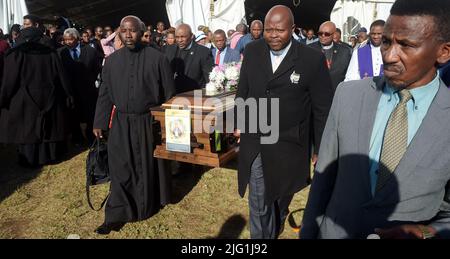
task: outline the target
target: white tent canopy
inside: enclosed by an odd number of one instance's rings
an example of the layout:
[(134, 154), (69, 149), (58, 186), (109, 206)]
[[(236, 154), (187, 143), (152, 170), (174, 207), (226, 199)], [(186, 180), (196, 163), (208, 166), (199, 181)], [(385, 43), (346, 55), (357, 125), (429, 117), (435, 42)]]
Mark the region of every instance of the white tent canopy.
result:
[(348, 41), (349, 36), (356, 34), (361, 27), (369, 28), (372, 22), (379, 19), (386, 20), (390, 14), (390, 10), (395, 0), (338, 0), (336, 3), (331, 15), (331, 19), (338, 27), (342, 29), (342, 33), (344, 41)]
[(201, 25), (208, 26), (213, 31), (217, 29), (221, 29), (226, 30), (234, 28), (239, 23), (245, 22), (245, 4), (243, 0), (166, 0), (166, 8), (170, 23), (174, 26), (176, 26), (182, 23), (190, 24), (194, 32), (196, 31), (198, 26)]
[(5, 34), (9, 32), (10, 27), (14, 24), (23, 24), (23, 16), (27, 15), (28, 11), (24, 0), (0, 0), (0, 28), (2, 28)]

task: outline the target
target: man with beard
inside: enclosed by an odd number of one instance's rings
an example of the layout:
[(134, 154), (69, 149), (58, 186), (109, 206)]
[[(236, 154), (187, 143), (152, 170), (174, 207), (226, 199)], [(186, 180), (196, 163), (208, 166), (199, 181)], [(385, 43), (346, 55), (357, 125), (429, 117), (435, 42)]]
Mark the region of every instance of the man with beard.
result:
[(439, 64), (444, 64), (450, 60), (450, 0), (397, 0), (394, 4), (384, 30), (381, 48), (385, 72), (384, 77), (378, 77), (344, 83), (338, 87), (324, 133), (319, 158), (303, 220), (300, 238), (348, 239), (365, 239), (370, 236), (389, 239), (406, 238), (425, 239), (435, 237), (450, 238), (450, 154), (449, 150), (450, 136), (450, 91), (441, 80), (437, 72)]
[(363, 79), (368, 77), (381, 76), (383, 75), (383, 63), (380, 49), (382, 41), (382, 36), (384, 28), (385, 22), (382, 20), (378, 20), (373, 22), (370, 28), (370, 41), (363, 47), (358, 48), (354, 51), (346, 74), (345, 81), (358, 80)]
[(7, 53), (4, 60), (5, 68), (0, 90), (0, 143), (19, 144), (19, 164), (33, 167), (48, 164), (59, 160), (65, 149), (65, 143), (69, 134), (69, 124), (68, 107), (72, 101), (72, 93), (60, 60), (56, 52), (50, 47), (42, 43), (43, 32), (35, 27), (30, 27), (21, 31), (20, 38), (17, 42), (16, 46)]
[(158, 173), (156, 161), (153, 157), (154, 141), (153, 119), (149, 112), (151, 108), (162, 104), (175, 94), (173, 75), (168, 61), (163, 55), (153, 48), (142, 45), (141, 40), (145, 28), (141, 20), (134, 16), (127, 16), (121, 20), (119, 35), (125, 46), (108, 57), (103, 70), (102, 79), (94, 123), (94, 135), (98, 138), (103, 138), (105, 132), (109, 127), (113, 106), (116, 107), (112, 119), (112, 125), (108, 138), (108, 158), (111, 182), (111, 192), (105, 210), (105, 219), (103, 224), (95, 230), (99, 234), (109, 234), (112, 230), (119, 231), (125, 223), (139, 221), (147, 219), (159, 211), (160, 207), (170, 202), (169, 190), (170, 186), (166, 185), (166, 175)]

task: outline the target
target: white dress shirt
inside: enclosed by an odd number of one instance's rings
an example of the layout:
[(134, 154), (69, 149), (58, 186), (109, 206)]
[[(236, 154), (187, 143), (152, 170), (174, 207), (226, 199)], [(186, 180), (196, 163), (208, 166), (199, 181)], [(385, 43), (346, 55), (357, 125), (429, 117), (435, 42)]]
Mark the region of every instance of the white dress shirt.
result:
[(273, 72), (274, 74), (286, 56), (292, 44), (292, 40), (287, 47), (279, 51), (272, 51), (271, 49), (270, 53), (272, 65)]

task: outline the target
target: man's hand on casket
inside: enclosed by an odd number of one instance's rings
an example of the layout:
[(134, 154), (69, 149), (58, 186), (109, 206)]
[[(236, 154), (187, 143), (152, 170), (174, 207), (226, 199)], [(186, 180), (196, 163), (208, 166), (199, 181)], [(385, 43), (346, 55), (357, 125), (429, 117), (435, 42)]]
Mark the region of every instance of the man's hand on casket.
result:
[(241, 131), (237, 129), (234, 131), (234, 135), (233, 133), (234, 137), (238, 138), (237, 139), (237, 143), (239, 144), (240, 142)]
[(93, 129), (93, 133), (97, 139), (102, 139), (103, 137), (103, 131), (100, 129)]

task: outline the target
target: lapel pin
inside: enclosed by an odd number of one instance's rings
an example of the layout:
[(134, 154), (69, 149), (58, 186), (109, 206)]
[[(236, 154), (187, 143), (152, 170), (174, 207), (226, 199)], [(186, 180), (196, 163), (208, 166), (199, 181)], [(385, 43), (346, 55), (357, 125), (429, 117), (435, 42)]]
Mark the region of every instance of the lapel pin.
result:
[(294, 71), (291, 76), (290, 79), (293, 84), (298, 84), (300, 79), (300, 74), (299, 74)]

